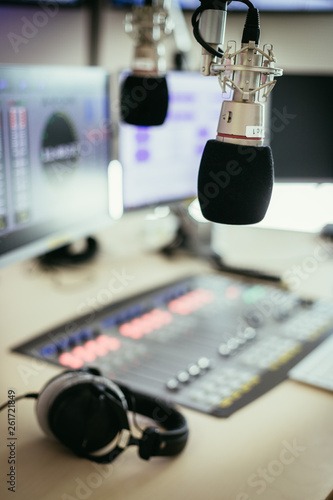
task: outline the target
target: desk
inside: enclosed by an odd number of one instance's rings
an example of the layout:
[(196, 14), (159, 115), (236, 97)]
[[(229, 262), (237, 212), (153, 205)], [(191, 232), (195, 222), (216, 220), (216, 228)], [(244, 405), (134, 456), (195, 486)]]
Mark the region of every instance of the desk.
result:
[[(0, 414), (1, 498), (48, 500), (96, 499), (101, 500), (186, 500), (323, 500), (333, 488), (333, 398), (331, 393), (290, 381), (286, 381), (227, 419), (218, 419), (187, 409), (182, 409), (190, 428), (190, 439), (182, 455), (172, 459), (156, 458), (147, 462), (140, 459), (135, 448), (127, 449), (112, 465), (100, 466), (74, 456), (61, 445), (45, 437), (38, 426), (34, 411), (34, 400), (17, 401), (16, 494), (8, 492), (5, 475), (9, 472), (7, 440), (8, 435), (6, 410)], [(185, 256), (169, 260), (150, 252), (132, 249), (117, 253), (115, 244), (110, 251), (112, 234), (103, 235), (102, 252), (97, 261), (80, 270), (62, 271), (56, 276), (40, 272), (29, 261), (0, 271), (1, 340), (0, 353), (1, 379), (0, 388), (1, 402), (6, 400), (8, 389), (14, 389), (17, 395), (28, 392), (37, 392), (51, 377), (60, 372), (58, 368), (9, 352), (10, 347), (75, 316), (81, 303), (91, 297), (96, 297), (106, 284), (113, 270), (125, 269), (133, 278), (113, 299), (119, 299), (207, 268), (206, 264)], [(260, 230), (254, 238), (249, 228), (229, 235), (229, 243), (234, 241), (236, 252), (230, 252), (237, 261), (242, 236), (247, 242), (246, 265), (259, 264), (280, 272), (312, 255), (319, 241), (313, 236), (293, 233), (270, 233)], [(307, 294), (332, 296), (333, 260), (328, 256), (310, 273), (302, 285)], [(280, 251), (276, 251), (276, 244), (293, 250)], [(267, 250), (270, 241), (272, 245), (271, 260)]]

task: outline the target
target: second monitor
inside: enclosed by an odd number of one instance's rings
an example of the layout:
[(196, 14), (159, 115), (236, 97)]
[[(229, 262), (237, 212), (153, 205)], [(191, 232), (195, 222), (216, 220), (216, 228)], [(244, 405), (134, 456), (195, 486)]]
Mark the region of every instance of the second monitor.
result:
[[(154, 127), (138, 127), (121, 122), (119, 130), (119, 159), (123, 167), (124, 203), (125, 211), (183, 200), (197, 196), (197, 176), (202, 153), (208, 139), (215, 138), (223, 98), (232, 97), (223, 95), (217, 78), (206, 78), (197, 72), (170, 71), (166, 74), (169, 93), (169, 104), (167, 117), (163, 125)], [(121, 79), (125, 78), (126, 73), (122, 73)]]

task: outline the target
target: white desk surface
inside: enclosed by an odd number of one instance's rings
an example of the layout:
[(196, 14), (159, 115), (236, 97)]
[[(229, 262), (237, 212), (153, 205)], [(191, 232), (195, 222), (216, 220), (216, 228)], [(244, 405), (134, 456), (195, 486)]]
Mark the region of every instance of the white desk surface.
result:
[[(286, 381), (227, 419), (218, 419), (187, 409), (181, 409), (189, 421), (190, 437), (184, 452), (176, 458), (155, 458), (147, 462), (140, 459), (135, 448), (128, 449), (112, 464), (101, 467), (74, 456), (61, 445), (44, 436), (37, 423), (32, 400), (16, 401), (17, 444), (16, 449), (16, 493), (9, 492), (6, 475), (9, 471), (7, 411), (0, 413), (0, 446), (1, 474), (0, 495), (1, 499), (62, 500), (84, 499), (111, 500), (324, 500), (333, 488), (333, 394), (291, 381)], [(62, 371), (56, 367), (10, 352), (10, 347), (77, 315), (80, 307), (86, 300), (102, 296), (99, 292), (106, 287), (114, 272), (124, 270), (131, 279), (112, 299), (116, 300), (207, 268), (206, 264), (184, 256), (169, 260), (149, 251), (136, 250), (127, 232), (114, 237), (114, 230), (102, 234), (102, 252), (97, 261), (78, 270), (62, 271), (58, 274), (42, 273), (29, 261), (0, 270), (0, 304), (1, 316), (0, 363), (1, 369), (0, 402), (5, 402), (9, 388), (19, 394), (38, 391), (52, 376)], [(283, 273), (294, 265), (311, 265), (305, 258), (313, 256), (319, 240), (311, 235), (244, 228), (229, 232), (227, 254), (234, 264), (243, 257), (243, 263)], [(333, 259), (328, 255), (303, 278), (299, 291), (308, 295), (333, 297)], [(137, 242), (140, 235), (135, 219), (131, 237)]]

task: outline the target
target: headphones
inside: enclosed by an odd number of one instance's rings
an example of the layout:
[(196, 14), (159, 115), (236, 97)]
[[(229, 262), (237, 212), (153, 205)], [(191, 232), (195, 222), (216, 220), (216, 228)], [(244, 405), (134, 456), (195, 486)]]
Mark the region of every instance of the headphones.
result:
[[(185, 417), (173, 407), (166, 403), (149, 396), (138, 393), (108, 379), (100, 374), (99, 370), (90, 368), (86, 370), (67, 371), (51, 379), (37, 396), (36, 412), (38, 421), (45, 434), (56, 438), (78, 456), (83, 457), (98, 463), (110, 463), (129, 446), (133, 445), (138, 446), (138, 453), (141, 458), (146, 460), (154, 456), (169, 456), (176, 455), (184, 449), (188, 438), (188, 427)], [(133, 436), (128, 417), (128, 411), (133, 412), (134, 423), (136, 413), (149, 417), (160, 427), (151, 426), (143, 429), (140, 439)]]
[(89, 261), (94, 257), (95, 257), (99, 249), (98, 243), (96, 239), (92, 237), (89, 237), (85, 239), (86, 246), (81, 252), (77, 252), (73, 249), (73, 245), (69, 244), (63, 246), (54, 250), (48, 252), (38, 257), (38, 261), (43, 267), (70, 266), (80, 265)]

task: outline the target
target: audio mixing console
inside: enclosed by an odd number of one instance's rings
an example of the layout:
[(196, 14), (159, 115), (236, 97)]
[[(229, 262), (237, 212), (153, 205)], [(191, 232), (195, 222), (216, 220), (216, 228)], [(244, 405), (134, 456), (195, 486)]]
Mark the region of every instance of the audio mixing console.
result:
[(256, 284), (215, 274), (205, 274), (190, 277), (111, 305), (97, 312), (93, 312), (58, 327), (14, 348), (14, 351), (71, 369), (86, 367), (98, 367), (104, 375), (144, 393), (220, 417), (226, 417), (263, 394), (286, 378), (289, 370), (333, 332), (333, 304), (328, 302), (304, 300), (292, 293), (275, 286)]

